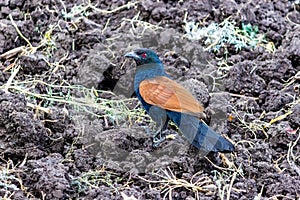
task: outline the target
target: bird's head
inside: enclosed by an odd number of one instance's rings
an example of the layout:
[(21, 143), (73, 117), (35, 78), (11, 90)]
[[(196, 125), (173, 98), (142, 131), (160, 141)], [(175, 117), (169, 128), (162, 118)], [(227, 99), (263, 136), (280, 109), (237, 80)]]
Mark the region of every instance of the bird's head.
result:
[(138, 66), (140, 65), (154, 63), (161, 63), (160, 59), (159, 58), (155, 52), (149, 49), (144, 48), (140, 48), (138, 49), (137, 49), (132, 52), (127, 53), (126, 52), (125, 57), (129, 58), (133, 58)]

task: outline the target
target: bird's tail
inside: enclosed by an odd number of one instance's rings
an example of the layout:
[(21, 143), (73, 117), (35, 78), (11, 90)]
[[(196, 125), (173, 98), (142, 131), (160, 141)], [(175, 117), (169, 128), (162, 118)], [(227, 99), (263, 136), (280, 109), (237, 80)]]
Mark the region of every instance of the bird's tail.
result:
[(193, 116), (176, 112), (175, 112), (170, 116), (173, 116), (173, 119), (172, 119), (192, 145), (193, 145), (199, 149), (207, 151), (220, 152), (231, 152), (235, 149), (232, 143), (214, 131), (208, 126), (197, 118)]

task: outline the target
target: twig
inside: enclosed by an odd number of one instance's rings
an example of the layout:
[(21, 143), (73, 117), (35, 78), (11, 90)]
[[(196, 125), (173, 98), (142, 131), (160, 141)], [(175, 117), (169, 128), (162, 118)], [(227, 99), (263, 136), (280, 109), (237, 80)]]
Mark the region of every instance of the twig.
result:
[(270, 127), (273, 123), (280, 121), (287, 117), (289, 115), (293, 113), (291, 110), (286, 113), (270, 120), (269, 122), (264, 125), (264, 128)]
[(108, 19), (104, 27), (101, 32), (101, 34), (105, 34), (103, 33), (105, 32), (107, 28), (109, 23), (110, 23), (110, 19), (112, 18), (108, 18)]
[(6, 52), (0, 55), (0, 58), (8, 59), (22, 52), (23, 52), (25, 47), (23, 46), (19, 46), (21, 47), (17, 47)]
[(88, 7), (96, 11), (97, 12), (104, 14), (111, 14), (124, 9), (132, 7), (139, 3), (139, 1), (135, 1), (137, 2), (129, 2), (126, 4), (116, 8), (112, 10), (105, 10), (97, 8), (94, 6), (90, 4)]
[(20, 65), (17, 66), (19, 67), (16, 67), (12, 73), (11, 74), (11, 75), (8, 80), (6, 84), (5, 85), (4, 89), (5, 93), (8, 93), (8, 89), (9, 89), (15, 76), (16, 76), (19, 71), (20, 67)]
[(242, 95), (230, 93), (228, 93), (229, 95), (235, 97), (246, 98), (255, 100), (259, 100), (259, 98), (258, 97), (254, 97)]
[[(300, 136), (299, 127), (297, 131), (298, 132), (298, 136), (296, 140), (294, 142), (290, 142), (289, 145), (289, 147), (287, 155), (287, 160), (291, 168), (295, 170), (299, 177), (300, 175), (300, 168), (296, 165), (294, 161), (296, 160), (296, 157), (294, 156), (293, 149), (297, 144), (300, 138)], [(290, 156), (293, 159), (291, 160), (290, 161)]]
[(24, 39), (29, 46), (32, 52), (34, 49), (34, 48), (30, 42), (21, 32), (17, 26), (17, 25), (13, 19), (10, 13), (9, 16), (9, 17), (12, 24), (16, 30), (18, 34), (19, 34), (22, 39)]
[(261, 192), (257, 194), (254, 199), (256, 199), (260, 200), (263, 192), (264, 186), (263, 184), (261, 190), (259, 191)]
[(273, 200), (282, 199), (286, 199), (295, 200), (293, 197), (285, 196), (286, 195), (282, 195), (278, 194), (280, 195), (276, 195), (266, 199), (267, 200)]
[(227, 198), (225, 199), (229, 200), (230, 198), (230, 194), (232, 189), (233, 183), (236, 177), (237, 173), (238, 172), (234, 172), (232, 176), (232, 179), (231, 179), (227, 194)]
[(210, 162), (210, 158), (209, 160), (206, 156), (204, 158), (211, 164), (216, 168), (223, 171), (230, 171), (235, 172), (236, 170), (237, 169), (233, 169), (220, 167), (216, 165), (211, 161)]
[(27, 102), (26, 105), (27, 106), (34, 109), (43, 111), (44, 112), (49, 114), (50, 112), (51, 114), (51, 109), (42, 107), (37, 105), (35, 105), (31, 103)]
[(286, 16), (286, 18), (289, 22), (298, 27), (300, 26), (300, 24), (297, 23), (292, 21), (289, 17), (292, 13), (288, 13)]
[(236, 141), (236, 145), (240, 143), (248, 143), (251, 148), (253, 148), (254, 145), (255, 147), (255, 143), (251, 141), (247, 140), (241, 140), (237, 142)]

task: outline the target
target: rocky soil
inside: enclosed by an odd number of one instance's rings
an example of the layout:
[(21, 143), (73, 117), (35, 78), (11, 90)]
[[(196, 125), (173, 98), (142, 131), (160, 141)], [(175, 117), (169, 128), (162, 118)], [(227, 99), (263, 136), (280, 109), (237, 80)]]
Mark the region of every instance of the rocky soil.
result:
[[(279, 0), (275, 1), (242, 0), (206, 1), (155, 1), (145, 0), (129, 2), (124, 1), (44, 0), (0, 1), (0, 176), (0, 199), (193, 199), (300, 199), (300, 193), (300, 107), (299, 103), (300, 69), (300, 6), (298, 1)], [(231, 140), (236, 145), (236, 151), (229, 154), (205, 154), (189, 146), (174, 125), (170, 125), (166, 134), (176, 138), (167, 140), (158, 147), (154, 148), (149, 132), (153, 131), (154, 124), (141, 108), (132, 89), (135, 63), (124, 59), (124, 53), (139, 47), (147, 47), (156, 51), (165, 65), (166, 70), (174, 79), (190, 89), (206, 108), (207, 122), (211, 127)], [(264, 35), (264, 44), (258, 44), (253, 48), (248, 47), (237, 49), (232, 45), (228, 44), (215, 51), (208, 49), (204, 39), (192, 40), (186, 37), (185, 22), (199, 22), (198, 27), (207, 27), (213, 23), (220, 24), (227, 20), (242, 29), (242, 23), (257, 26), (259, 34)]]

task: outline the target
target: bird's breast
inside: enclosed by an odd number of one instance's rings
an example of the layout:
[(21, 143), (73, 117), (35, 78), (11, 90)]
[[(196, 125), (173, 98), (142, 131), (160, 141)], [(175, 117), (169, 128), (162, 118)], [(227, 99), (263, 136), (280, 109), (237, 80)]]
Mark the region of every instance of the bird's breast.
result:
[(138, 89), (141, 82), (147, 79), (149, 79), (153, 78), (157, 76), (167, 76), (163, 68), (163, 65), (161, 64), (149, 65), (149, 64), (147, 65), (139, 66), (136, 71), (134, 82), (134, 89), (136, 93)]

